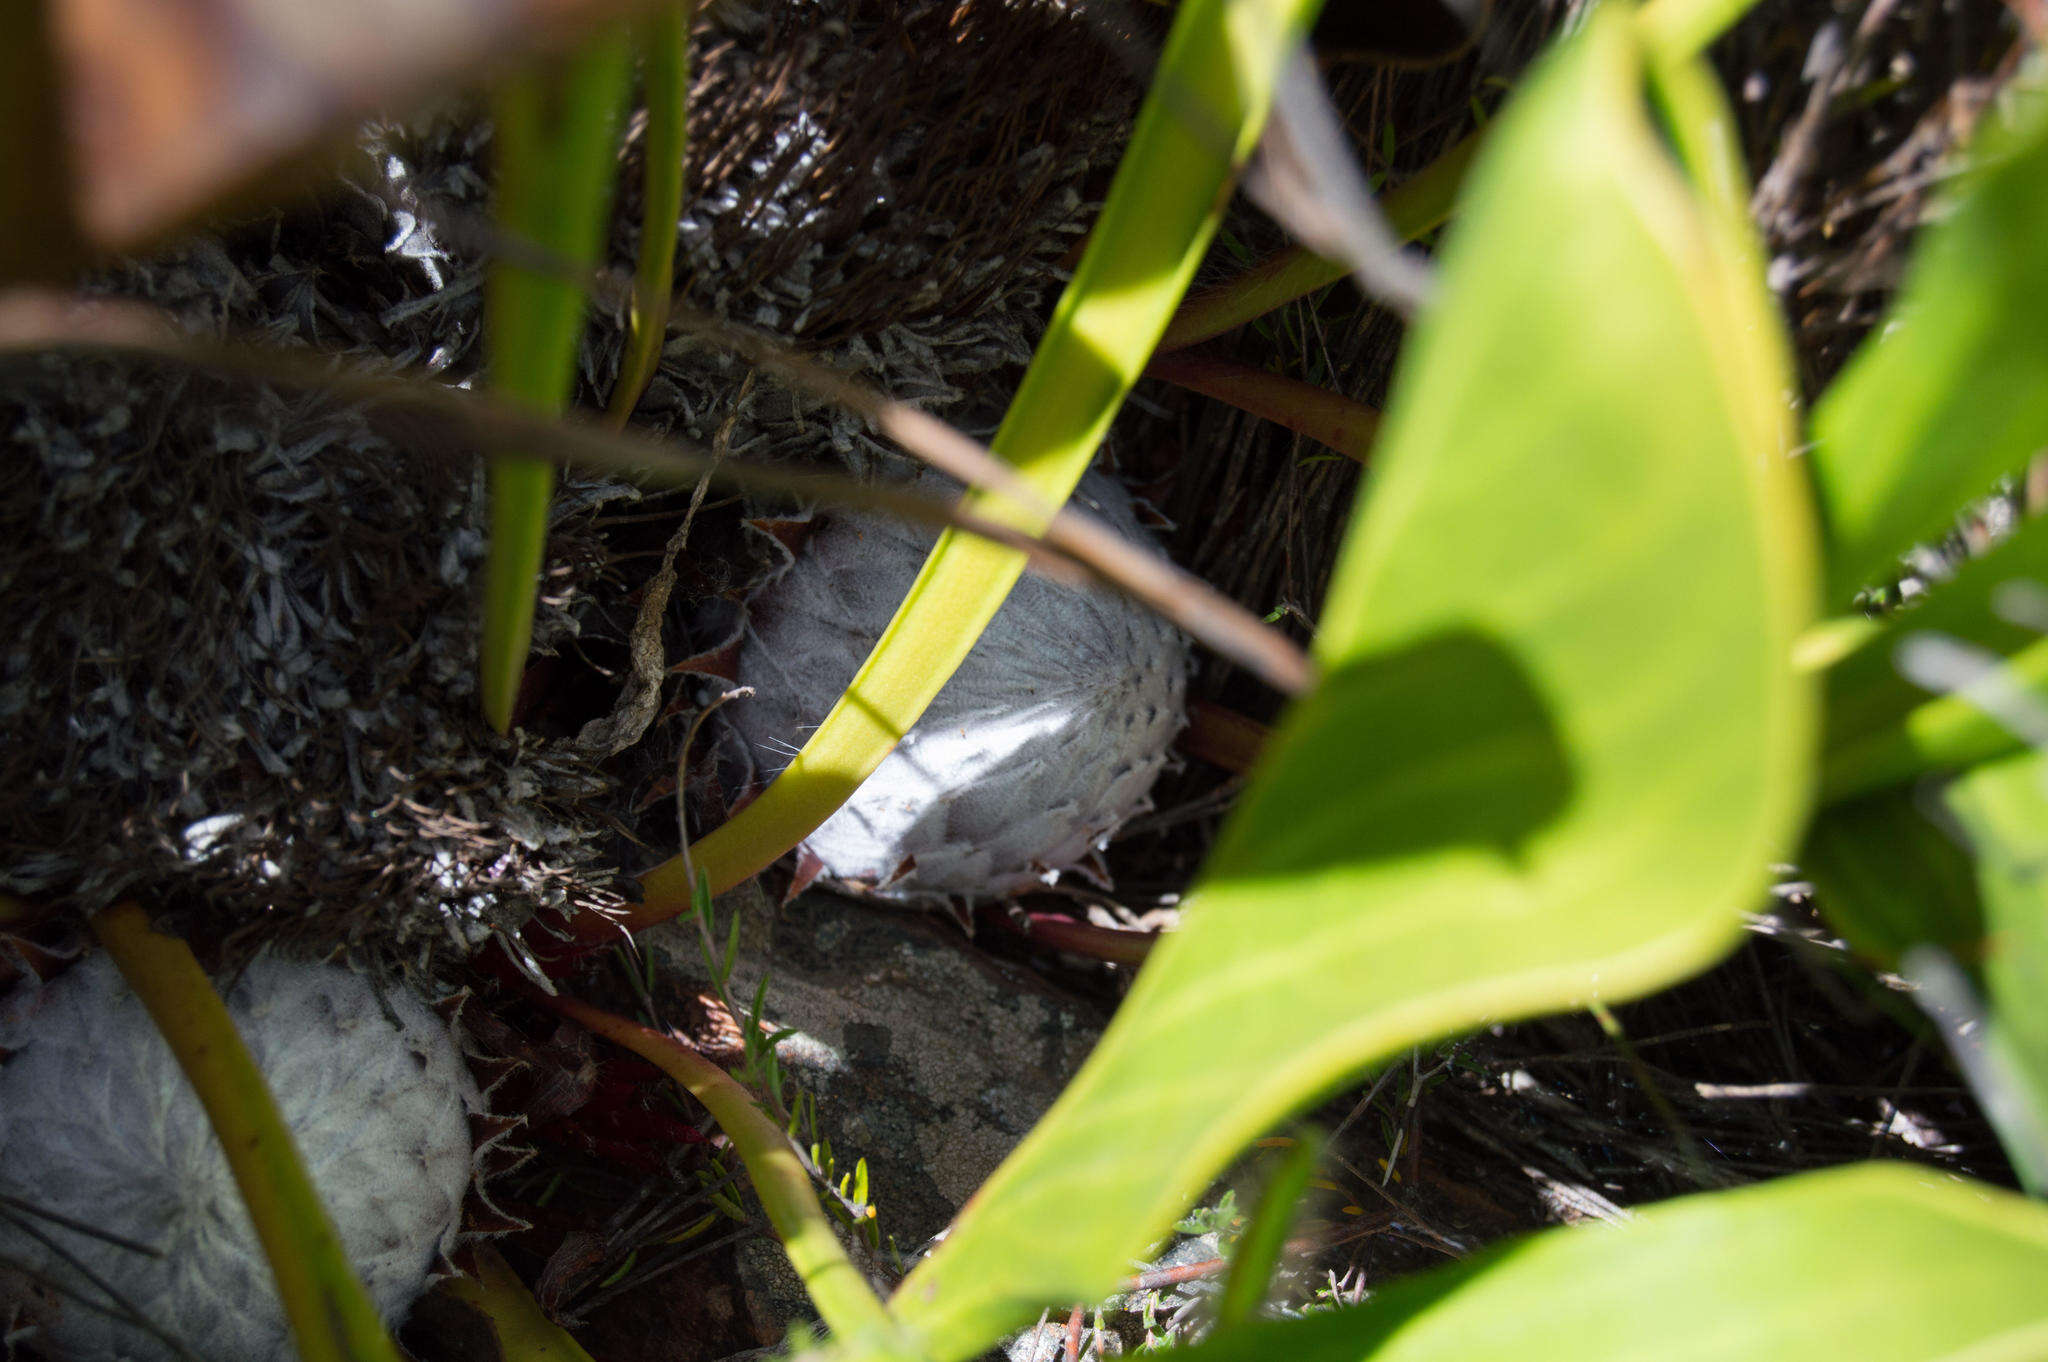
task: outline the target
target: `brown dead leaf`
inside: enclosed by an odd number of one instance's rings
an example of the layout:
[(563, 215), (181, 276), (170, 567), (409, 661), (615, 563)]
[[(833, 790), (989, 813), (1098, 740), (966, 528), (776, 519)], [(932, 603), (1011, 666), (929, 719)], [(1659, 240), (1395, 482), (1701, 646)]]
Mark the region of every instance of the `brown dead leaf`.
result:
[[(594, 22), (632, 7), (627, 0), (123, 0), (46, 0), (19, 5), (13, 24), (33, 26), (35, 13), (45, 14), (59, 78), (54, 84), (75, 172), (70, 210), (89, 247), (102, 251), (131, 250), (222, 202), (276, 187), (285, 168), (343, 137), (358, 120), (476, 80), (481, 71), (516, 54), (553, 47)], [(0, 70), (16, 77), (38, 64), (15, 53)], [(9, 118), (5, 135), (22, 147), (32, 126)], [(11, 177), (0, 190), (20, 194)]]

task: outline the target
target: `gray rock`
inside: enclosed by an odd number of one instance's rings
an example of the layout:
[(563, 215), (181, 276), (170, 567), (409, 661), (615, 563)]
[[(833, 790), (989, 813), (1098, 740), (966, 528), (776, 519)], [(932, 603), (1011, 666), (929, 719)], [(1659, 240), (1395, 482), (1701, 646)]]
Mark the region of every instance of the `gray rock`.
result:
[[(751, 887), (722, 898), (720, 918), (737, 910), (745, 915), (740, 958), (730, 990), (740, 1001), (750, 998), (764, 968), (769, 976), (765, 1013), (769, 1023), (801, 1032), (781, 1045), (781, 1059), (796, 1085), (816, 1097), (821, 1126), (844, 1169), (865, 1156), (882, 1228), (908, 1256), (945, 1225), (1057, 1097), (1092, 1047), (1108, 1017), (1102, 1009), (1026, 973), (980, 956), (956, 928), (927, 916), (810, 893), (777, 910)], [(680, 972), (702, 975), (696, 926), (681, 922), (643, 933), (642, 942)]]

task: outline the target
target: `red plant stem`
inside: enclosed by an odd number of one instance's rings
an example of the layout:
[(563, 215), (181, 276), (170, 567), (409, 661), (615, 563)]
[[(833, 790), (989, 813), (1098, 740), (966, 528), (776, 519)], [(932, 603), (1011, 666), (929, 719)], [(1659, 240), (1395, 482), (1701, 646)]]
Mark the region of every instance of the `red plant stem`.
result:
[(1381, 416), (1377, 409), (1344, 395), (1291, 377), (1234, 361), (1211, 356), (1178, 352), (1154, 356), (1145, 374), (1218, 400), (1317, 441), (1358, 462), (1365, 463)]
[(1177, 746), (1188, 754), (1238, 775), (1249, 773), (1271, 737), (1268, 727), (1221, 705), (1197, 699), (1189, 706), (1189, 723), (1177, 740)]
[(1054, 913), (1026, 911), (1013, 915), (993, 905), (980, 910), (981, 919), (996, 924), (1015, 935), (1039, 945), (1104, 962), (1133, 965), (1141, 965), (1162, 933), (1100, 927)]

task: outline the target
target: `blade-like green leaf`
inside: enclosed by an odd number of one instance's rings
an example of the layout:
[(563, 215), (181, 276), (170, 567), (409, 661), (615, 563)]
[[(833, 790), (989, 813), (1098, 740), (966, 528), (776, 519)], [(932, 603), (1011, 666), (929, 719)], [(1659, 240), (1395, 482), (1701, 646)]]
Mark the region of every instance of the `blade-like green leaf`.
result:
[(1609, 6), (1538, 69), (1489, 136), (1442, 262), (1440, 299), (1416, 327), (1381, 438), (1381, 473), (1340, 565), (1316, 646), (1328, 679), (1286, 719), (1188, 909), (1183, 930), (1161, 942), (1085, 1071), (894, 1298), (898, 1316), (937, 1354), (956, 1358), (1046, 1303), (1098, 1297), (1240, 1147), (1283, 1115), (1403, 1047), (1484, 1021), (1635, 994), (1704, 966), (1731, 945), (1772, 861), (1789, 850), (1807, 799), (1812, 699), (1788, 660), (1812, 593), (1811, 529), (1787, 447), (1783, 347), (1730, 215), (1701, 207), (1645, 120), (1640, 52), (1626, 11)]
[(1900, 645), (1913, 637), (1951, 639), (1990, 656), (2012, 659), (2011, 681), (2048, 695), (2048, 647), (2035, 624), (2011, 617), (2013, 593), (2048, 600), (2048, 521), (2030, 521), (1994, 551), (1968, 563), (1926, 601), (1900, 613), (1835, 665), (1827, 674), (1822, 798), (1842, 800), (2016, 751), (2019, 737), (1964, 696), (1939, 695), (1901, 672)]
[(1974, 856), (1987, 934), (1982, 969), (1989, 1035), (1964, 1039), (1984, 1046), (1982, 1063), (1968, 1067), (2017, 1171), (2035, 1195), (2048, 1195), (2048, 755), (2030, 752), (1973, 770), (1948, 787), (1941, 799)]
[(641, 230), (628, 346), (607, 408), (613, 425), (624, 427), (658, 367), (667, 333), (687, 159), (687, 109), (690, 80), (689, 35), (696, 6), (694, 0), (672, 0), (641, 20), (636, 38), (644, 58), (643, 90), (647, 109), (643, 161)]
[(1975, 166), (1964, 178), (1947, 211), (1923, 237), (1893, 313), (1853, 360), (1816, 409), (1812, 459), (1829, 539), (1828, 579), (1833, 599), (1842, 604), (1916, 541), (1938, 534), (1967, 502), (1983, 495), (2048, 441), (2048, 249), (2048, 99), (2037, 89), (2022, 97), (2012, 120), (1992, 116), (1976, 141)]
[[(627, 34), (621, 27), (594, 37), (560, 69), (526, 71), (507, 79), (494, 106), (498, 222), (506, 235), (580, 267), (594, 266), (604, 239), (615, 172), (616, 131), (629, 71)], [(500, 459), (491, 468), (491, 537), (485, 569), (480, 685), (485, 716), (498, 731), (508, 730), (528, 648), (554, 478), (552, 466), (540, 460)], [(559, 413), (572, 393), (586, 303), (577, 281), (499, 260), (488, 274), (486, 322), (491, 384), (505, 396), (543, 414)]]
[(1321, 1132), (1311, 1130), (1297, 1136), (1276, 1168), (1251, 1219), (1237, 1243), (1222, 1290), (1215, 1302), (1215, 1319), (1220, 1328), (1251, 1320), (1271, 1293), (1274, 1275), (1281, 1265), (1289, 1234), (1297, 1218), (1325, 1144)]
[[(1062, 504), (1080, 479), (1186, 288), (1214, 230), (1232, 176), (1256, 142), (1283, 58), (1314, 18), (1315, 0), (1188, 0), (1179, 7), (1160, 65), (1089, 245), (991, 445), (1048, 504)], [(1022, 572), (1024, 556), (1012, 549), (950, 532), (941, 536), (896, 615), (843, 696), (790, 763), (755, 801), (691, 848), (690, 859), (720, 891), (770, 865), (828, 818), (893, 749), (964, 660)], [(680, 857), (642, 876), (645, 908), (636, 922), (681, 911), (688, 903), (690, 876)], [(1046, 514), (997, 495), (976, 493), (964, 505), (1001, 523), (1034, 532), (1045, 525)]]
[(849, 1257), (787, 1132), (766, 1112), (755, 1094), (683, 1041), (565, 996), (556, 996), (545, 1005), (656, 1066), (704, 1105), (739, 1155), (768, 1220), (823, 1320), (846, 1342), (876, 1359), (900, 1357), (892, 1322), (864, 1276)]
[(2000, 1189), (1901, 1165), (1871, 1164), (1665, 1202), (1623, 1226), (1592, 1225), (1543, 1233), (1382, 1291), (1365, 1307), (1242, 1328), (1171, 1356), (1190, 1362), (1778, 1362), (2040, 1362), (2048, 1351), (2048, 1209)]

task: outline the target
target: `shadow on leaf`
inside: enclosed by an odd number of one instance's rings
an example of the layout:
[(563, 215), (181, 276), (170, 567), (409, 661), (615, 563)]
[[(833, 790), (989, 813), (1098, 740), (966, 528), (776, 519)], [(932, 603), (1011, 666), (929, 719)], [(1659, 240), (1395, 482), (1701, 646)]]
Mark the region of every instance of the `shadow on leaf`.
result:
[(1216, 866), (1219, 874), (1285, 875), (1342, 863), (1407, 857), (1447, 846), (1479, 845), (1516, 859), (1531, 836), (1564, 813), (1574, 787), (1568, 753), (1532, 681), (1511, 653), (1478, 631), (1458, 630), (1334, 671), (1292, 714), (1263, 770), (1258, 795), (1244, 810)]

